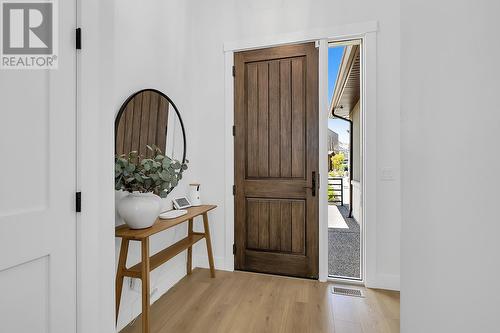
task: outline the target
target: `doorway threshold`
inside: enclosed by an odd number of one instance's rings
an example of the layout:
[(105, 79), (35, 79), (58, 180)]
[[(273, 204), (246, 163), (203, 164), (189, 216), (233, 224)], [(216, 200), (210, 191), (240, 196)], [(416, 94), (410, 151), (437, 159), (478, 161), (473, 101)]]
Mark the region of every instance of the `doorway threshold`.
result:
[(363, 286), (364, 288), (365, 284), (364, 281), (360, 279), (357, 279), (346, 277), (328, 276), (327, 281), (341, 284), (353, 285), (358, 286)]

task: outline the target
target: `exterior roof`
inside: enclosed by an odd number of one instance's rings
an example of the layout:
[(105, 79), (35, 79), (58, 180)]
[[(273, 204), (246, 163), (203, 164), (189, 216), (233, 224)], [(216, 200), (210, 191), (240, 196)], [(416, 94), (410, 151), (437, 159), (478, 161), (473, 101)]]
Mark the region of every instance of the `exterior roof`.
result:
[(350, 119), (350, 114), (360, 97), (360, 44), (354, 44), (345, 46), (339, 70), (329, 111), (330, 117), (339, 117), (347, 119)]

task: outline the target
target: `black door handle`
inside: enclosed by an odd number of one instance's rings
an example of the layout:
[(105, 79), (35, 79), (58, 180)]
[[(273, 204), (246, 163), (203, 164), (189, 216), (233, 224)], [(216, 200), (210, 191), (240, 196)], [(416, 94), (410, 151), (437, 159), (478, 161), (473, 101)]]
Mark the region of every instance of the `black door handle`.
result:
[(313, 170), (312, 175), (311, 186), (304, 186), (304, 188), (306, 188), (311, 189), (311, 193), (313, 197), (316, 196), (317, 181), (316, 180), (316, 172), (314, 171)]

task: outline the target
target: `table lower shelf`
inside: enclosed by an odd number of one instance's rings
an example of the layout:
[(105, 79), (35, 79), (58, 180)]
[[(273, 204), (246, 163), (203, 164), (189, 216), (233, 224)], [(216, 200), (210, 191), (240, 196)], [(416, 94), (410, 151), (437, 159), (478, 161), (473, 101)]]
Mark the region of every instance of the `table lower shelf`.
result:
[[(150, 257), (150, 271), (155, 269), (178, 254), (187, 249), (194, 244), (205, 237), (205, 233), (196, 233), (196, 232), (192, 234)], [(141, 277), (141, 263), (138, 263), (130, 268), (123, 271), (124, 276), (139, 278)]]

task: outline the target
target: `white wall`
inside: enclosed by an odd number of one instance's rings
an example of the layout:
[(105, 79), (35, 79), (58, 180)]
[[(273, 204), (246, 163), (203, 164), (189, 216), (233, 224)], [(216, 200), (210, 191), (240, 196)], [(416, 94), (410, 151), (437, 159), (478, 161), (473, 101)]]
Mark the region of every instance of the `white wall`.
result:
[[(142, 88), (152, 87), (160, 90), (167, 94), (179, 108), (187, 133), (187, 158), (191, 163), (178, 187), (164, 201), (166, 207), (171, 208), (171, 198), (187, 193), (187, 184), (192, 181), (198, 164), (195, 157), (196, 134), (195, 121), (195, 110), (189, 106), (194, 92), (190, 89), (187, 78), (191, 76), (187, 60), (188, 56), (187, 40), (188, 30), (185, 4), (181, 1), (172, 1), (168, 2), (159, 0), (138, 3), (130, 0), (121, 2), (115, 8), (114, 30), (117, 32), (113, 38), (114, 71), (111, 95), (113, 107), (105, 112), (116, 113), (124, 100), (133, 92)], [(183, 253), (151, 273), (151, 289), (153, 302), (186, 274), (186, 254)], [(128, 283), (130, 278), (126, 278), (117, 328), (121, 328), (141, 312), (140, 280), (135, 279), (135, 287), (130, 289)], [(186, 236), (187, 228), (186, 223), (151, 238), (150, 251), (154, 253)], [(140, 244), (132, 241), (129, 253), (128, 265), (137, 263), (140, 259)], [(120, 240), (116, 240), (116, 263), (118, 258)], [(117, 217), (117, 224), (122, 222)]]
[(412, 0), (401, 3), (401, 71), (402, 93), (401, 97), (402, 175), (402, 207), (401, 328), (403, 332), (498, 332), (500, 328), (500, 288), (498, 281), (500, 270), (500, 219), (498, 214), (500, 158), (498, 144), (500, 140), (500, 67), (499, 22), (500, 3), (496, 1), (455, 0), (427, 2)]
[[(80, 230), (81, 279), (79, 283), (79, 296), (83, 303), (79, 310), (79, 326), (81, 332), (114, 332), (114, 281), (118, 251), (120, 242), (114, 238), (115, 215), (114, 206), (115, 196), (113, 186), (114, 118), (122, 103), (131, 93), (142, 88), (153, 87), (161, 90), (171, 97), (180, 110), (187, 132), (187, 157), (191, 162), (180, 185), (170, 196), (186, 193), (188, 183), (194, 179), (196, 165), (194, 155), (195, 138), (193, 124), (194, 113), (190, 107), (192, 92), (189, 88), (187, 77), (191, 77), (187, 59), (188, 29), (185, 1), (163, 1), (157, 0), (141, 3), (130, 1), (104, 1), (90, 0), (82, 3), (80, 9), (81, 25), (83, 29), (83, 49), (81, 53), (81, 127), (88, 129), (81, 141), (81, 187), (83, 194), (83, 209)], [(151, 299), (155, 300), (185, 275), (185, 253), (153, 272), (151, 279), (153, 295)], [(119, 330), (140, 312), (140, 282), (136, 281), (134, 289), (127, 287), (130, 279), (126, 278), (118, 324)], [(156, 252), (183, 237), (186, 232), (186, 226), (180, 226), (151, 239), (151, 252)], [(139, 261), (140, 247), (132, 241), (127, 265), (132, 265)]]
[(357, 222), (361, 222), (362, 211), (361, 200), (361, 186), (360, 182), (353, 180), (351, 181), (352, 187), (352, 216)]
[(361, 127), (360, 102), (358, 101), (354, 107), (350, 115), (352, 122), (352, 142), (350, 143), (352, 146), (352, 156), (349, 157), (352, 159), (352, 170), (349, 171), (352, 173), (352, 179), (359, 182), (361, 179)]
[[(225, 171), (223, 167), (225, 126), (224, 121), (224, 59), (222, 49), (223, 43), (228, 41), (264, 39), (276, 35), (316, 28), (340, 26), (345, 24), (377, 20), (380, 24), (377, 42), (378, 51), (377, 122), (378, 138), (377, 156), (379, 167), (391, 167), (398, 173), (400, 161), (399, 98), (399, 1), (393, 0), (365, 1), (309, 1), (297, 0), (289, 1), (269, 0), (243, 1), (237, 2), (223, 1), (189, 1), (190, 47), (192, 56), (190, 64), (194, 74), (189, 87), (196, 98), (192, 99), (193, 109), (197, 110), (196, 133), (196, 159), (204, 162), (197, 175), (201, 183), (204, 198), (221, 206), (214, 214), (217, 220), (214, 226), (214, 248), (216, 263), (224, 260), (224, 241), (225, 223), (233, 223), (232, 219), (224, 222), (224, 187)], [(394, 182), (377, 182), (377, 273), (376, 284), (382, 287), (399, 289), (400, 184), (397, 177)]]

